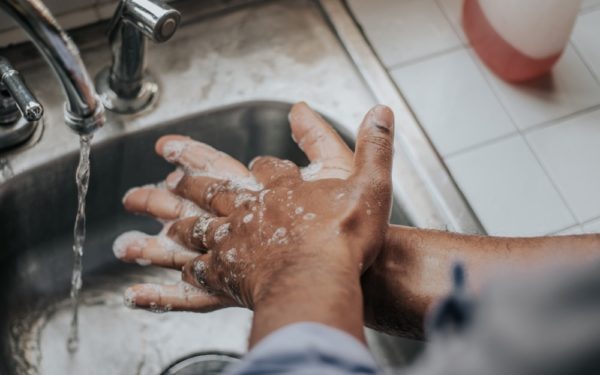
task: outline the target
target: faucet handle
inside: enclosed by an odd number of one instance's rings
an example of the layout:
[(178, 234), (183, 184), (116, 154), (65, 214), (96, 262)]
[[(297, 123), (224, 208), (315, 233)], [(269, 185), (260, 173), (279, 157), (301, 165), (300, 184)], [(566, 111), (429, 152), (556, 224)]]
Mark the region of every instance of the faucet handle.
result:
[(181, 15), (178, 11), (168, 5), (162, 0), (122, 0), (112, 20), (110, 29), (115, 29), (111, 26), (122, 21), (129, 22), (135, 25), (135, 27), (154, 42), (164, 42), (170, 39), (177, 29), (180, 22)]
[[(43, 114), (43, 107), (34, 96), (21, 78), (19, 73), (15, 70), (5, 58), (0, 57), (0, 91), (6, 91), (12, 98), (25, 119), (30, 122), (36, 121), (40, 120)], [(8, 108), (0, 108), (0, 112), (3, 109), (8, 110)]]

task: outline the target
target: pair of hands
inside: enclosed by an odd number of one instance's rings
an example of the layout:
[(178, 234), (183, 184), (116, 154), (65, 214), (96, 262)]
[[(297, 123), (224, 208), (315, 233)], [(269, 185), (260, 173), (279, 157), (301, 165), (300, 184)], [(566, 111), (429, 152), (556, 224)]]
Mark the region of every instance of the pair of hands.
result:
[(137, 308), (206, 312), (225, 307), (238, 306), (254, 309), (294, 289), (318, 287), (311, 276), (320, 271), (331, 276), (331, 282), (343, 283), (347, 279), (359, 279), (361, 273), (374, 261), (384, 244), (391, 206), (391, 171), (393, 147), (393, 115), (389, 107), (377, 106), (367, 113), (358, 133), (355, 156), (331, 126), (304, 103), (298, 103), (290, 111), (290, 121), (293, 137), (311, 162), (311, 166), (303, 169), (288, 161), (270, 157), (259, 157), (253, 160), (248, 169), (235, 159), (204, 144), (182, 136), (171, 135), (162, 137), (156, 144), (157, 153), (178, 167), (160, 186), (135, 188), (129, 191), (124, 199), (125, 208), (132, 213), (147, 214), (165, 223), (163, 231), (157, 237), (133, 232), (124, 234), (115, 241), (114, 250), (119, 259), (181, 270), (183, 282), (177, 285), (142, 284), (133, 286), (126, 291), (127, 302)]

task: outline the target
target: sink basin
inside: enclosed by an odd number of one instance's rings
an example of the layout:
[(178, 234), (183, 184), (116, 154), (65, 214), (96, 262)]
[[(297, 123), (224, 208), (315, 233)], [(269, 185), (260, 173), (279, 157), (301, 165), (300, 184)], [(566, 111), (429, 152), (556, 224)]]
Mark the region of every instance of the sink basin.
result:
[[(176, 313), (159, 314), (125, 308), (121, 294), (131, 283), (173, 280), (178, 281), (178, 272), (122, 263), (112, 255), (112, 242), (122, 232), (133, 229), (155, 234), (161, 227), (150, 218), (126, 214), (120, 200), (129, 187), (158, 182), (174, 168), (153, 153), (153, 144), (159, 136), (169, 133), (185, 134), (214, 146), (247, 164), (256, 155), (272, 155), (306, 165), (307, 160), (291, 138), (287, 117), (290, 105), (277, 102), (249, 102), (216, 110), (94, 143), (91, 155), (91, 177), (88, 198), (88, 236), (85, 248), (82, 299), (80, 314), (80, 349), (75, 355), (69, 355), (66, 346), (71, 309), (68, 295), (72, 263), (72, 230), (76, 208), (74, 177), (77, 156), (75, 152), (47, 162), (0, 185), (0, 237), (3, 243), (0, 253), (0, 273), (3, 287), (0, 296), (0, 372), (8, 374), (158, 374), (181, 358), (203, 352), (244, 353), (250, 326), (251, 313), (244, 309), (233, 308), (206, 314)], [(395, 206), (394, 221), (402, 221), (401, 211)]]

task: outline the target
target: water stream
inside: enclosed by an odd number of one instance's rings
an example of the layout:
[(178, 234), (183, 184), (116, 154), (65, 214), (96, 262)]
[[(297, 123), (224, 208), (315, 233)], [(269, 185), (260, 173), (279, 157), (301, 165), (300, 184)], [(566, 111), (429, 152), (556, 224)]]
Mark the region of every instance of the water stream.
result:
[(90, 162), (89, 160), (92, 135), (80, 136), (80, 156), (78, 165), (76, 171), (76, 182), (78, 194), (78, 205), (76, 218), (74, 226), (74, 234), (73, 251), (74, 259), (70, 294), (72, 305), (72, 316), (69, 335), (67, 343), (67, 347), (70, 353), (76, 352), (79, 344), (78, 316), (79, 306), (79, 296), (82, 284), (82, 265), (83, 247), (86, 235), (86, 220), (85, 209), (86, 197), (88, 189), (90, 172)]

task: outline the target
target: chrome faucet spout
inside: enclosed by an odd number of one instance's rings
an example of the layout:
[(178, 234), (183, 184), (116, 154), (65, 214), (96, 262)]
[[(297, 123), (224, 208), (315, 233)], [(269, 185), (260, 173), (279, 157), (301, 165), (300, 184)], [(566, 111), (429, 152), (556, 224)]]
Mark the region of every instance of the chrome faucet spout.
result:
[(104, 124), (104, 110), (101, 102), (96, 95), (94, 86), (80, 57), (78, 49), (70, 38), (59, 25), (42, 2), (38, 0), (0, 0), (0, 8), (4, 9), (25, 31), (52, 68), (61, 83), (66, 99), (64, 111), (66, 124), (77, 133), (83, 135), (92, 133)]

